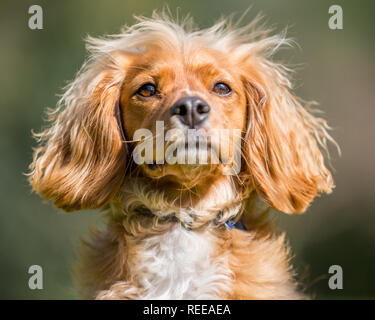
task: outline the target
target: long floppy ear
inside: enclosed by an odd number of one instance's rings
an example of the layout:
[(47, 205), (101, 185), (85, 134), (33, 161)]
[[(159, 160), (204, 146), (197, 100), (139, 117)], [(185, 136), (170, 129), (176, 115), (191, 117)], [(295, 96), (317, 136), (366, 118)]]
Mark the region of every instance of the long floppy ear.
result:
[(125, 60), (117, 61), (116, 54), (105, 53), (97, 57), (92, 56), (78, 74), (75, 80), (70, 84), (55, 110), (49, 113), (51, 123), (50, 127), (36, 135), (40, 146), (35, 150), (34, 159), (30, 166), (30, 183), (35, 191), (49, 200), (53, 199), (56, 206), (68, 211), (83, 209), (103, 207), (118, 192), (124, 177), (126, 166), (126, 154), (115, 114), (116, 104), (119, 98), (121, 86), (124, 76), (125, 68), (123, 64)]
[(260, 196), (271, 206), (286, 213), (296, 213), (305, 211), (315, 196), (322, 192), (329, 193), (334, 187), (331, 174), (325, 166), (324, 159), (319, 147), (326, 148), (326, 141), (332, 139), (327, 132), (328, 126), (324, 119), (313, 116), (308, 110), (309, 104), (303, 106), (304, 102), (290, 92), (291, 87), (288, 77), (286, 68), (259, 55), (254, 54), (242, 62), (243, 79), (248, 103), (248, 128), (244, 151), (247, 168), (254, 186)]

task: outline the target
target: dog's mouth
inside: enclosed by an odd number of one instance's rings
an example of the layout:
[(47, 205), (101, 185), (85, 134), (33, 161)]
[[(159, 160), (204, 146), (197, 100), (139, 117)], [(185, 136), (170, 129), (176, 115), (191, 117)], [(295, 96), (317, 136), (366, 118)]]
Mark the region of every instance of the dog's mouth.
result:
[(152, 178), (160, 178), (168, 176), (172, 176), (178, 180), (187, 182), (198, 177), (205, 177), (214, 174), (224, 166), (231, 161), (228, 156), (222, 156), (219, 145), (214, 143), (201, 144), (197, 141), (193, 143), (174, 143), (173, 148), (171, 145), (167, 145), (163, 154), (157, 154), (152, 161), (141, 165), (143, 172), (148, 176)]
[(165, 149), (164, 156), (165, 163), (169, 164), (190, 165), (197, 165), (218, 164), (223, 161), (220, 155), (220, 146), (217, 144), (208, 142), (208, 143), (197, 140), (192, 142), (186, 143), (185, 142), (179, 143), (175, 143), (171, 149), (171, 145), (167, 145)]

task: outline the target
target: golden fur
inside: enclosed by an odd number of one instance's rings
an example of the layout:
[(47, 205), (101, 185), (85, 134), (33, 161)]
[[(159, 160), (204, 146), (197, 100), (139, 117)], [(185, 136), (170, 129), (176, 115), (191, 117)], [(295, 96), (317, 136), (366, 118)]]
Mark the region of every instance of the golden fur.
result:
[[(83, 298), (116, 299), (162, 298), (166, 297), (191, 298), (194, 290), (177, 290), (180, 280), (194, 282), (189, 270), (179, 276), (181, 264), (175, 264), (176, 282), (170, 283), (161, 270), (155, 270), (169, 258), (168, 266), (180, 257), (168, 257), (168, 237), (172, 237), (183, 246), (185, 239), (201, 245), (211, 260), (200, 265), (200, 258), (187, 255), (181, 259), (199, 270), (212, 267), (207, 275), (208, 280), (193, 298), (260, 299), (286, 299), (305, 298), (298, 290), (289, 260), (289, 252), (283, 236), (277, 236), (267, 217), (268, 206), (286, 213), (304, 212), (318, 192), (330, 192), (333, 187), (332, 176), (325, 166), (320, 147), (326, 148), (326, 141), (331, 140), (326, 122), (309, 112), (310, 105), (292, 94), (288, 68), (271, 60), (273, 54), (282, 45), (291, 43), (282, 36), (269, 36), (267, 31), (256, 27), (257, 21), (243, 28), (224, 21), (204, 30), (193, 29), (190, 19), (177, 24), (166, 16), (154, 14), (152, 19), (141, 18), (134, 26), (126, 28), (118, 35), (100, 39), (88, 38), (89, 58), (67, 89), (56, 110), (50, 113), (51, 126), (37, 136), (40, 144), (31, 167), (30, 180), (34, 190), (66, 211), (99, 208), (106, 210), (107, 228), (92, 232), (91, 240), (83, 242), (77, 267), (77, 281)], [(242, 129), (241, 172), (235, 176), (223, 176), (223, 165), (200, 166), (194, 170), (185, 165), (165, 165), (156, 171), (145, 165), (136, 166), (122, 144), (133, 150), (138, 141), (123, 142), (115, 115), (116, 102), (120, 103), (126, 135), (131, 138), (137, 129), (146, 128), (154, 132), (156, 120), (164, 120), (167, 129), (176, 128), (167, 111), (176, 100), (188, 95), (196, 95), (208, 102), (213, 110), (205, 128), (207, 133), (214, 129)], [(141, 85), (148, 82), (156, 83), (161, 92), (157, 97), (145, 100), (134, 94)], [(234, 92), (225, 98), (209, 92), (216, 80), (228, 82)], [(223, 222), (241, 217), (249, 231), (228, 230)], [(139, 213), (139, 207), (152, 211), (152, 216)], [(171, 213), (177, 221), (163, 219)], [(148, 256), (160, 251), (160, 259)]]

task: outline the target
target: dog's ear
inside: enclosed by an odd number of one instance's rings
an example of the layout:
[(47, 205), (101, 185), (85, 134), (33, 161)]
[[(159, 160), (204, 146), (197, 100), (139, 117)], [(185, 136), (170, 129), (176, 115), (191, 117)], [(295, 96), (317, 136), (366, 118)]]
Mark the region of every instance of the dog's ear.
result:
[(320, 147), (326, 148), (326, 141), (332, 139), (327, 132), (328, 126), (323, 119), (313, 116), (308, 110), (309, 105), (296, 97), (289, 91), (291, 87), (285, 67), (269, 61), (263, 57), (251, 56), (242, 62), (243, 81), (248, 103), (248, 125), (244, 148), (245, 162), (253, 184), (259, 195), (272, 207), (286, 213), (296, 213), (305, 211), (313, 198), (321, 192), (329, 193), (334, 186), (331, 174), (324, 164), (324, 160)]
[(121, 134), (115, 114), (117, 101), (119, 100), (121, 85), (124, 78), (127, 61), (125, 54), (113, 53), (91, 58), (83, 67), (73, 82), (68, 86), (66, 91), (59, 103), (57, 109), (49, 113), (51, 126), (39, 134), (35, 134), (39, 142), (39, 146), (35, 151), (33, 162), (30, 166), (30, 182), (34, 190), (49, 200), (54, 200), (55, 205), (67, 211), (101, 207), (105, 206), (120, 188), (125, 174), (127, 155), (124, 148)]

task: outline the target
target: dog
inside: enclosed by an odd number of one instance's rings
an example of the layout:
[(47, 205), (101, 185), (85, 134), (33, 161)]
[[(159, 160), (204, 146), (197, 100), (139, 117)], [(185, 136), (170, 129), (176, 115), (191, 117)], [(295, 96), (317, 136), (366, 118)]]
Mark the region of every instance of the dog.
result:
[[(312, 113), (311, 104), (293, 95), (289, 68), (272, 60), (279, 47), (291, 44), (283, 35), (274, 35), (258, 26), (258, 19), (246, 26), (240, 26), (224, 19), (207, 29), (197, 29), (191, 20), (176, 21), (164, 14), (154, 13), (151, 18), (140, 17), (134, 25), (123, 29), (120, 34), (103, 38), (87, 38), (87, 46), (90, 56), (74, 79), (67, 87), (56, 109), (49, 112), (50, 127), (35, 135), (39, 142), (30, 169), (30, 180), (33, 190), (65, 211), (89, 209), (101, 209), (106, 220), (106, 228), (92, 231), (89, 240), (82, 240), (75, 269), (75, 277), (81, 297), (87, 299), (304, 299), (309, 297), (300, 287), (291, 265), (290, 250), (283, 234), (278, 234), (269, 216), (270, 208), (289, 214), (304, 212), (315, 197), (321, 193), (330, 193), (334, 186), (331, 173), (325, 166), (323, 153), (330, 138), (327, 122)], [(225, 143), (214, 139), (207, 144), (210, 154), (208, 163), (167, 163), (164, 152), (171, 144), (177, 144), (187, 157), (191, 152), (199, 155), (204, 151), (196, 144), (200, 137), (216, 137), (215, 130), (240, 131), (239, 144), (229, 144), (226, 157), (220, 155)], [(151, 150), (143, 163), (136, 163), (134, 155), (141, 143), (149, 142), (155, 147), (157, 123), (163, 123), (162, 133), (177, 130), (159, 151)], [(191, 129), (201, 132), (189, 147), (185, 141)], [(140, 128), (152, 134), (151, 138), (134, 138)], [(234, 141), (234, 134), (227, 141)], [(236, 166), (239, 170), (227, 170)]]

